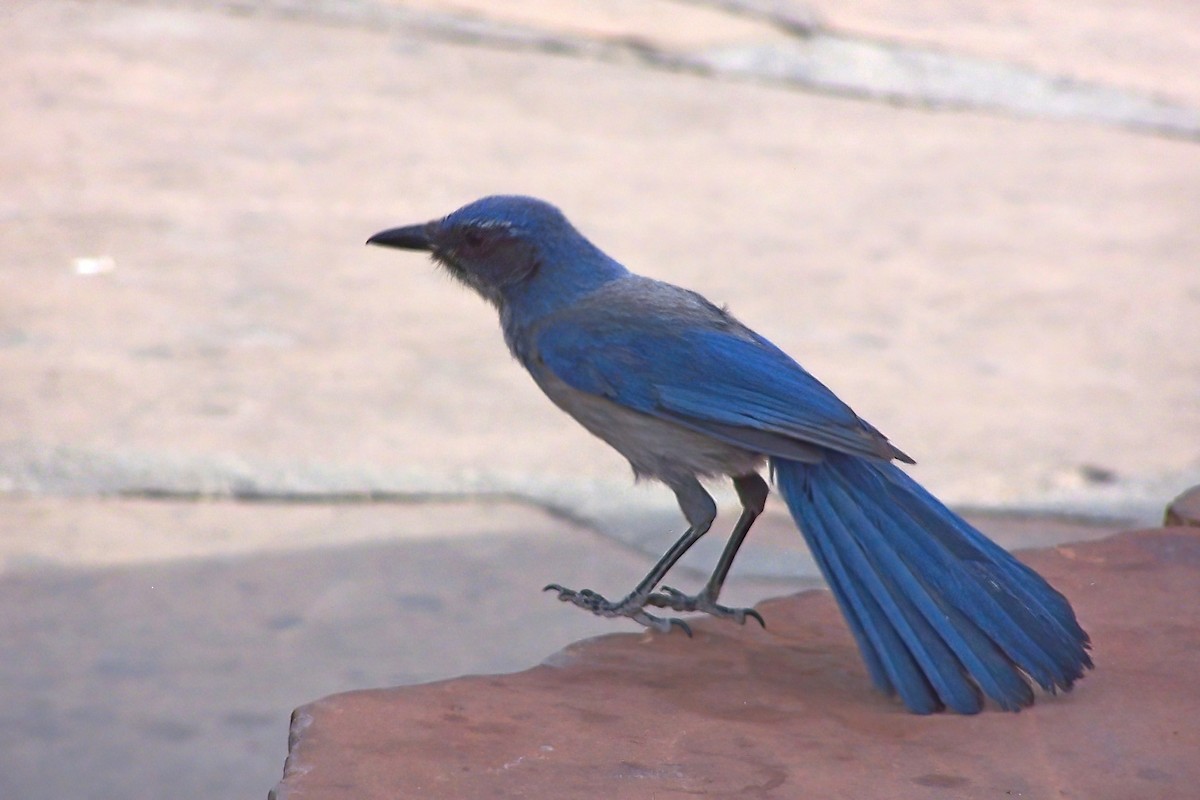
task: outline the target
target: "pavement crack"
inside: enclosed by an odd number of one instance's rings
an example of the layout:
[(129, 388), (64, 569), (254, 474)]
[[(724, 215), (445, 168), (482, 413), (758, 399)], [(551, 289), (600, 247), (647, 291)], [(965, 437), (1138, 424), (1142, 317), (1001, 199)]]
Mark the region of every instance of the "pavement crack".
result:
[(785, 0), (676, 0), (677, 3), (714, 8), (730, 14), (764, 22), (779, 30), (795, 36), (806, 37), (817, 34), (826, 26), (818, 11), (810, 6)]
[[(1107, 125), (1139, 133), (1200, 142), (1200, 110), (1150, 94), (1040, 71), (1029, 67), (900, 42), (879, 40), (825, 27), (811, 9), (781, 0), (678, 0), (685, 5), (708, 6), (728, 14), (755, 19), (787, 34), (783, 39), (676, 50), (654, 40), (653, 36), (589, 34), (512, 22), (478, 14), (419, 10), (377, 0), (330, 0), (307, 4), (294, 0), (264, 0), (251, 6), (237, 0), (222, 0), (216, 8), (239, 15), (265, 15), (366, 28), (456, 44), (643, 66), (715, 79), (748, 81), (791, 91), (802, 91), (936, 111), (979, 111), (1016, 117)], [(191, 0), (158, 0), (159, 5), (212, 8)]]

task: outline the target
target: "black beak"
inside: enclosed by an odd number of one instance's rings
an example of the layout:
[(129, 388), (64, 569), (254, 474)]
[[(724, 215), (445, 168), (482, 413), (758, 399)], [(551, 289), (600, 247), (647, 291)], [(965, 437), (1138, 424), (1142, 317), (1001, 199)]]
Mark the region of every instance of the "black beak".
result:
[(375, 234), (368, 239), (365, 244), (412, 250), (430, 251), (434, 248), (430, 235), (434, 223), (423, 223), (419, 224), (388, 229)]

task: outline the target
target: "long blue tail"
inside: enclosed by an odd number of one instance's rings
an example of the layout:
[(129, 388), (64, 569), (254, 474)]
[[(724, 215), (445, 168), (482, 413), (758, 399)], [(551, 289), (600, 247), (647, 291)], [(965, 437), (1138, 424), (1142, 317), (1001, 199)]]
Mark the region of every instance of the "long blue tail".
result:
[(777, 458), (770, 460), (776, 483), (845, 616), (876, 686), (887, 694), (898, 694), (910, 711), (926, 714), (948, 707), (965, 715), (981, 711), (984, 694), (1006, 710), (1019, 710), (1035, 699), (1026, 675), (1047, 691), (1068, 690), (1090, 667), (1089, 640), (1066, 599), (1038, 575), (947, 508), (894, 464), (832, 453), (815, 465)]

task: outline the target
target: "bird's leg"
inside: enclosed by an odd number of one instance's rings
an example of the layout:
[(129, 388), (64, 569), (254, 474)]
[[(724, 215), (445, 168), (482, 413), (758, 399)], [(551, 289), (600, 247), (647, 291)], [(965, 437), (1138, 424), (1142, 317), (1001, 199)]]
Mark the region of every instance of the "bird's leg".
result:
[(665, 633), (670, 631), (673, 626), (677, 626), (690, 636), (691, 632), (689, 626), (681, 620), (654, 616), (643, 610), (654, 588), (672, 566), (707, 531), (693, 526), (662, 556), (659, 561), (634, 589), (622, 600), (614, 602), (591, 590), (572, 590), (557, 584), (551, 584), (545, 587), (545, 591), (556, 591), (560, 600), (570, 602), (599, 616), (611, 617), (626, 616), (637, 622)]
[(673, 588), (664, 586), (661, 591), (651, 594), (646, 601), (647, 605), (683, 612), (699, 611), (718, 617), (731, 619), (740, 624), (744, 624), (747, 618), (753, 618), (765, 627), (765, 623), (759, 613), (751, 608), (731, 608), (717, 604), (720, 592), (737, 553), (754, 522), (764, 509), (769, 489), (765, 482), (755, 472), (748, 475), (734, 478), (734, 484), (743, 508), (742, 512), (711, 576), (702, 590), (694, 596), (689, 596)]
[(610, 617), (623, 616), (665, 633), (677, 626), (691, 636), (691, 629), (683, 620), (657, 617), (646, 612), (644, 608), (654, 589), (672, 567), (709, 529), (716, 515), (716, 504), (694, 477), (680, 481), (672, 486), (690, 526), (628, 595), (620, 601), (612, 602), (592, 590), (572, 590), (555, 583), (546, 586), (544, 591), (556, 591), (560, 600), (571, 603), (600, 616)]

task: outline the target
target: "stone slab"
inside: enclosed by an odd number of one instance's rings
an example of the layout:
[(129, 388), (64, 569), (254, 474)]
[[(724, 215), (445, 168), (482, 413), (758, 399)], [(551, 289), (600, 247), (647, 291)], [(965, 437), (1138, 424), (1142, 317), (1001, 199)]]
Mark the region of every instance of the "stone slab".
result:
[(1169, 504), (1165, 513), (1164, 525), (1170, 526), (1183, 525), (1200, 527), (1200, 486), (1196, 486), (1182, 493)]
[(562, 476), (599, 485), (614, 508), (630, 501), (627, 466), (550, 406), (504, 351), (492, 312), (416, 257), (362, 248), (365, 237), (384, 226), (439, 215), (483, 193), (519, 190), (552, 198), (600, 244), (638, 270), (699, 289), (783, 346), (921, 462), (919, 478), (952, 502), (1012, 507), (1051, 497), (1095, 510), (1092, 475), (1107, 474), (1118, 488), (1197, 467), (1200, 421), (1191, 359), (1197, 334), (1200, 150), (1195, 145), (1096, 127), (890, 107), (610, 63), (450, 44), (408, 30), (232, 12), (233, 6), (50, 2), (15, 5), (0, 32), (4, 51), (0, 221), (6, 310), (0, 335), (0, 448), (15, 462), (61, 446), (113, 457), (235, 458), (249, 463), (363, 465), (453, 490), (520, 481), (531, 491)]
[[(639, 549), (527, 504), (509, 501), (308, 503), (149, 500), (112, 498), (0, 497), (0, 638), (7, 654), (0, 662), (0, 798), (42, 799), (145, 800), (167, 796), (261, 797), (275, 781), (287, 748), (279, 730), (296, 704), (335, 691), (526, 669), (581, 638), (630, 629), (626, 623), (594, 619), (539, 592), (550, 581), (617, 594), (635, 584), (658, 556), (652, 521), (632, 519)], [(743, 549), (726, 589), (731, 602), (745, 605), (814, 585), (801, 537), (780, 514), (765, 515)], [(986, 530), (1008, 546), (1101, 535), (1107, 528), (1043, 520), (975, 518)], [(688, 590), (701, 584), (723, 544), (716, 532), (672, 572), (672, 583)], [(679, 525), (672, 517), (662, 534)]]
[[(549, 581), (619, 591), (636, 583), (653, 559), (543, 510), (510, 502), (302, 504), (9, 497), (0, 499), (0, 734), (0, 799), (142, 800), (166, 797), (263, 797), (275, 780), (287, 747), (278, 730), (297, 703), (332, 691), (525, 669), (574, 641), (622, 627), (575, 612), (539, 591)], [(732, 596), (745, 603), (800, 588), (804, 582), (747, 578), (741, 571), (731, 579)], [(684, 585), (698, 585), (703, 576), (685, 569), (674, 577)]]
[(1083, 0), (1066, 4), (1041, 3), (1034, 0), (1008, 0), (1000, 4), (977, 0), (849, 0), (817, 6), (823, 13), (825, 23), (837, 29), (893, 41), (932, 44), (942, 49), (1037, 67), (1067, 78), (1090, 80), (1141, 90), (1200, 104), (1200, 7), (1188, 0), (1162, 0), (1136, 8), (1110, 0)]
[(575, 644), (537, 668), (513, 675), (483, 676), (417, 687), (363, 691), (329, 697), (299, 709), (293, 715), (288, 763), (274, 799), (569, 797), (648, 798), (684, 794), (697, 797), (860, 798), (998, 797), (1137, 798), (1152, 800), (1189, 796), (1200, 777), (1199, 701), (1193, 678), (1200, 665), (1200, 532), (1175, 528), (1127, 533), (1102, 541), (1026, 553), (1024, 558), (1070, 597), (1093, 638), (1097, 668), (1071, 694), (1046, 698), (1017, 715), (988, 710), (979, 715), (916, 717), (871, 691), (850, 637), (828, 593), (812, 592), (761, 604), (767, 631), (705, 620), (696, 624), (696, 637), (620, 634)]

